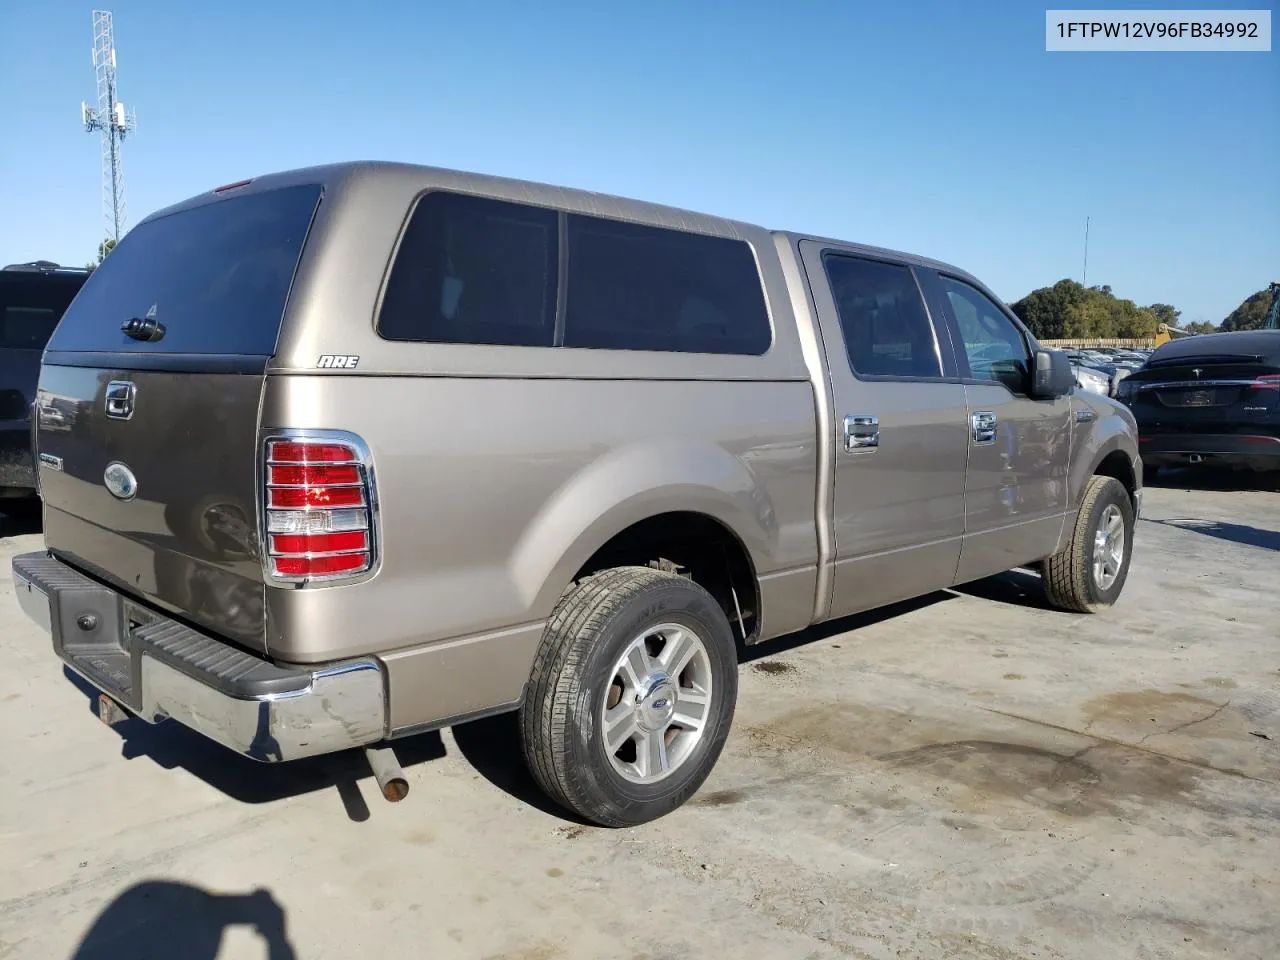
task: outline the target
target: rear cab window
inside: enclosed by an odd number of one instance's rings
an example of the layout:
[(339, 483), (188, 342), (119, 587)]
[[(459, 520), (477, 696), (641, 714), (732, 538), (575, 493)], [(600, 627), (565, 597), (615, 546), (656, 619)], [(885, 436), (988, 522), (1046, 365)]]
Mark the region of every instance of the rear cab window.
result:
[(378, 313), (378, 332), (384, 339), (424, 342), (720, 354), (762, 355), (772, 346), (772, 329), (753, 252), (745, 241), (556, 211), (548, 208), (433, 191), (420, 198), (404, 232)]
[(921, 293), (910, 268), (906, 265), (829, 252), (823, 258), (852, 370), (859, 378), (935, 379), (943, 376), (938, 344)]
[[(51, 354), (104, 353), (135, 355), (233, 355), (268, 357), (274, 353), (289, 290), (322, 190), (317, 183), (229, 196), (141, 223), (130, 231), (92, 274), (48, 344)], [(159, 340), (140, 341), (125, 335), (120, 326), (129, 319), (152, 316), (166, 327)]]

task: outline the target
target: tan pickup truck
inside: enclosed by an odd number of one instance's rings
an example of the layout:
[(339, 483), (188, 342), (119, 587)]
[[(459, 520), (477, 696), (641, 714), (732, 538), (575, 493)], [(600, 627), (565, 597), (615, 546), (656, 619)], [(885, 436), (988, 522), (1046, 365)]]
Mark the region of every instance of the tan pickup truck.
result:
[(155, 214), (133, 229), (82, 288), (43, 355), (35, 435), (47, 550), (14, 558), (16, 595), (64, 661), (99, 690), (103, 717), (173, 718), (238, 752), (267, 762), (364, 747), (389, 797), (407, 789), (389, 743), (400, 737), (503, 711), (516, 711), (531, 773), (553, 798), (592, 823), (632, 825), (669, 813), (700, 787), (720, 754), (735, 712), (739, 647), (1016, 567), (1038, 567), (1053, 605), (1082, 613), (1110, 606), (1126, 582), (1142, 475), (1132, 415), (1114, 400), (1078, 391), (1065, 355), (1043, 349), (991, 292), (965, 271), (920, 257), (578, 191), (409, 165), (355, 163), (295, 171), (228, 185)]

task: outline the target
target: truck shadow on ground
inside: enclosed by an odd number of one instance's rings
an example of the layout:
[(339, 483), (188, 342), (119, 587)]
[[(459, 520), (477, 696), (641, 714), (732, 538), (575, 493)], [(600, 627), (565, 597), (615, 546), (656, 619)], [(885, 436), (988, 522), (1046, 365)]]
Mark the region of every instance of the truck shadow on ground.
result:
[(1143, 518), (1143, 522), (1152, 523), (1201, 534), (1234, 543), (1242, 544), (1280, 552), (1280, 532), (1243, 524), (1195, 519), (1168, 519), (1160, 520)]
[[(360, 750), (278, 764), (265, 764), (244, 758), (173, 721), (154, 726), (134, 717), (112, 726), (123, 742), (122, 755), (127, 759), (145, 757), (168, 770), (183, 769), (240, 803), (259, 804), (335, 787), (351, 820), (362, 823), (372, 815), (358, 784), (373, 777)], [(941, 591), (829, 622), (759, 644), (739, 648), (739, 661), (744, 665), (856, 631), (958, 598), (963, 593), (1031, 607), (1045, 606), (1037, 576), (1017, 571), (965, 586), (961, 591)], [(517, 713), (508, 713), (460, 724), (450, 731), (460, 754), (483, 779), (520, 802), (562, 820), (582, 827), (585, 823), (547, 798), (529, 772), (521, 752)], [(404, 768), (445, 757), (444, 738), (436, 731), (394, 741), (397, 757)], [(64, 667), (64, 675), (86, 695), (92, 714), (97, 692), (73, 671)]]
[[(153, 725), (132, 717), (111, 727), (123, 739), (122, 754), (127, 760), (145, 757), (167, 770), (182, 769), (235, 800), (248, 804), (264, 803), (335, 787), (352, 822), (364, 822), (372, 816), (358, 783), (373, 778), (363, 754), (358, 750), (278, 764), (257, 762), (241, 756), (174, 721)], [(571, 824), (586, 824), (546, 796), (528, 771), (521, 752), (517, 713), (508, 713), (460, 724), (450, 731), (460, 754), (482, 778), (520, 802)], [(827, 623), (739, 650), (740, 663), (746, 664), (832, 638), (956, 598), (955, 592), (941, 591)], [(397, 757), (404, 768), (445, 757), (444, 738), (436, 731), (394, 741)], [(94, 719), (97, 690), (65, 666), (64, 675), (85, 694)]]
[[(128, 760), (145, 757), (167, 770), (183, 769), (233, 799), (246, 804), (260, 804), (335, 787), (350, 819), (358, 823), (369, 819), (371, 812), (358, 784), (363, 780), (372, 780), (372, 773), (362, 751), (356, 750), (280, 763), (263, 763), (243, 757), (172, 720), (154, 726), (134, 716), (111, 727), (123, 739), (122, 756)], [(396, 754), (403, 768), (444, 757), (446, 751), (440, 733), (427, 733), (396, 741)], [(89, 709), (97, 719), (94, 704), (97, 694), (93, 687), (65, 666), (63, 674), (89, 698)], [(375, 783), (372, 796), (381, 797)]]
[(242, 925), (253, 929), (265, 944), (267, 960), (293, 960), (296, 955), (288, 936), (285, 911), (268, 890), (260, 889), (244, 895), (215, 894), (185, 883), (153, 879), (135, 884), (117, 897), (99, 914), (71, 955), (71, 960), (138, 960), (214, 960), (219, 954), (225, 929)]
[(827, 640), (842, 634), (855, 631), (957, 598), (955, 593), (948, 591), (938, 591), (854, 615), (824, 622), (797, 632), (748, 646), (739, 645), (739, 662), (745, 664), (784, 653), (791, 650)]
[(542, 791), (527, 768), (522, 754), (517, 714), (512, 712), (472, 721), (452, 728), (451, 733), (460, 753), (476, 772), (492, 785), (520, 802), (561, 820), (580, 826), (588, 826), (587, 822), (554, 802)]
[(1042, 579), (1039, 573), (1023, 569), (1015, 569), (989, 577), (953, 587), (952, 593), (1031, 609), (1052, 610), (1045, 594)]

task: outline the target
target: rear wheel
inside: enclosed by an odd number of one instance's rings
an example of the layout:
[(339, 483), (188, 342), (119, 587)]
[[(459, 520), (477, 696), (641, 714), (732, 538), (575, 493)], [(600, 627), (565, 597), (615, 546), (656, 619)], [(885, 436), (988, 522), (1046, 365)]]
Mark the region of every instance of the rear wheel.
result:
[(579, 581), (562, 599), (546, 628), (519, 716), (525, 759), (536, 781), (551, 798), (587, 820), (605, 826), (628, 826), (656, 819), (677, 808), (702, 785), (720, 755), (732, 721), (737, 693), (736, 651), (730, 626), (721, 608), (703, 588), (681, 576), (647, 568), (627, 567), (607, 570)]
[(1126, 581), (1131, 557), (1134, 520), (1133, 507), (1127, 490), (1117, 479), (1094, 474), (1087, 483), (1079, 512), (1067, 543), (1060, 552), (1044, 561), (1042, 573), (1047, 598), (1054, 607), (1072, 612), (1095, 613), (1111, 606), (1118, 598)]

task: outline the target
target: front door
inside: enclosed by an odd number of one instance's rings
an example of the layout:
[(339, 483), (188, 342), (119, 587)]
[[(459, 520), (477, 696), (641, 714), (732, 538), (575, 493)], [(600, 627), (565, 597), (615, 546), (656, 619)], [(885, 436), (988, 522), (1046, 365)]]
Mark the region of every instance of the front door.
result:
[(1029, 334), (990, 297), (971, 282), (939, 273), (923, 279), (927, 288), (932, 285), (950, 326), (964, 376), (969, 423), (969, 456), (966, 492), (965, 536), (956, 582), (963, 583), (1041, 559), (1055, 551), (1067, 511), (1071, 404), (1070, 396), (1046, 400), (1030, 399), (1028, 392), (1032, 356)]
[(833, 514), (835, 558), (831, 615), (842, 616), (945, 588), (954, 581), (964, 528), (964, 494), (967, 430), (965, 388), (959, 379), (949, 341), (930, 317), (912, 265), (806, 240), (800, 244), (817, 311), (830, 378), (834, 433)]

